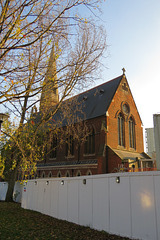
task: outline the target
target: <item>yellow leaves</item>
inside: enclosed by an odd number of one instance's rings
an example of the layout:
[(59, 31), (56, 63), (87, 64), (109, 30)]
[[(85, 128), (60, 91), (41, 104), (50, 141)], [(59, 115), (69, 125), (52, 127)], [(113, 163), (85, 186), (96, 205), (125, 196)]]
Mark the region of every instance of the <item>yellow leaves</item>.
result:
[(56, 54), (55, 59), (58, 59), (60, 55), (58, 54)]
[(13, 30), (12, 29), (12, 25), (10, 28), (12, 31), (12, 34), (10, 38), (13, 39), (17, 39), (18, 40), (24, 37), (26, 37), (26, 36), (22, 31), (21, 21), (22, 22), (24, 21), (19, 19), (16, 23), (16, 24)]
[(13, 161), (11, 169), (14, 170), (16, 166), (16, 160), (13, 160)]
[(55, 46), (57, 49), (58, 45), (58, 42), (55, 42)]
[(27, 181), (28, 180), (20, 180), (20, 184), (24, 186), (26, 185)]
[(16, 30), (16, 34), (19, 35), (21, 32), (21, 30), (19, 26)]
[(51, 39), (48, 41), (48, 45), (51, 45), (52, 40)]
[[(4, 81), (8, 82), (7, 81), (6, 76), (5, 78), (4, 76)], [(12, 85), (15, 83), (13, 82), (15, 81), (11, 80)]]
[[(14, 81), (12, 80), (10, 80), (11, 84), (14, 85)], [(6, 78), (7, 77), (4, 77), (4, 81), (8, 82)]]
[(20, 58), (23, 62), (24, 56), (23, 52), (20, 57)]
[(30, 173), (33, 177), (34, 173), (33, 168)]
[(5, 167), (4, 162), (6, 160), (2, 159), (1, 154), (0, 156), (0, 176), (3, 177), (3, 172)]
[(77, 14), (76, 17), (78, 18), (79, 22), (84, 22), (86, 25), (88, 23), (87, 19), (82, 17), (83, 18), (79, 18)]

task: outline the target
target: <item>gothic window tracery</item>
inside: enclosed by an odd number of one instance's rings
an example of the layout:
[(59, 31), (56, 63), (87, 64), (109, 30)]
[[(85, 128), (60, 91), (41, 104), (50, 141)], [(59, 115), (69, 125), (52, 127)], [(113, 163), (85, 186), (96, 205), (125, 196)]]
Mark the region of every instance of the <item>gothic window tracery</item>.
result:
[(94, 154), (95, 152), (95, 133), (94, 128), (92, 128), (89, 134), (86, 139), (85, 146), (85, 154)]
[(131, 148), (135, 148), (135, 122), (133, 118), (134, 117), (130, 117), (129, 122), (129, 140), (130, 146)]
[(125, 142), (124, 129), (124, 118), (122, 114), (123, 113), (119, 113), (118, 118), (118, 145), (123, 146), (125, 146)]
[(56, 158), (57, 156), (57, 138), (53, 137), (51, 144), (50, 153), (50, 158)]
[(72, 135), (70, 135), (66, 140), (66, 156), (73, 156), (74, 154), (74, 140)]

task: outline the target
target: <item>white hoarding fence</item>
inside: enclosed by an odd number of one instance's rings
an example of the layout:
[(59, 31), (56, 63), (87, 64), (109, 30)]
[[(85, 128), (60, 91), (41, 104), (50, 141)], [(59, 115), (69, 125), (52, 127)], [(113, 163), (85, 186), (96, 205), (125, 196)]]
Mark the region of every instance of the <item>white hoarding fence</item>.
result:
[[(20, 202), (19, 203), (21, 202), (22, 194), (23, 186), (24, 185), (20, 184), (20, 182), (16, 182), (14, 188), (13, 196), (13, 200), (16, 202)], [(6, 182), (0, 182), (0, 201), (4, 201), (5, 200), (8, 187), (8, 183)]]
[(89, 176), (84, 176), (72, 178), (60, 178), (29, 180), (23, 189), (22, 198), (22, 207), (28, 209), (35, 210), (40, 212), (57, 218), (62, 219), (99, 230), (103, 230), (110, 233), (137, 239), (152, 240), (160, 240), (160, 229), (158, 224), (160, 221), (160, 172), (142, 172), (138, 173), (131, 173), (109, 174)]

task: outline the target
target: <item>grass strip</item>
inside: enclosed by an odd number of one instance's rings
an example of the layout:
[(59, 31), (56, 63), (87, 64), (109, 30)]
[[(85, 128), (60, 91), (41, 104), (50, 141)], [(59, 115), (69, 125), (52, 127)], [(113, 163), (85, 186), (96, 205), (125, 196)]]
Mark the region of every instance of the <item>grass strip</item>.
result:
[(115, 235), (111, 235), (103, 231), (97, 231), (87, 227), (80, 226), (76, 224), (54, 218), (34, 211), (28, 210), (21, 208), (20, 204), (16, 203), (12, 203), (0, 202), (0, 240), (14, 240), (18, 239), (25, 240), (29, 239), (36, 240), (77, 240), (126, 240), (130, 238), (121, 237)]

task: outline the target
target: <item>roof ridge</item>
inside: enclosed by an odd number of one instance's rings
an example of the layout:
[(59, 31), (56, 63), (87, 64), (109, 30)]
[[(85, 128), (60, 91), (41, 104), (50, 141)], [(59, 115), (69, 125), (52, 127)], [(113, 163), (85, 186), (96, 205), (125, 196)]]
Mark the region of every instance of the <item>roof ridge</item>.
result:
[(101, 84), (87, 90), (78, 94), (71, 97), (65, 100), (73, 99), (71, 98), (77, 97), (86, 93), (99, 87), (109, 83), (118, 79), (121, 77), (122, 79), (123, 75), (123, 74), (115, 78)]
[[(72, 110), (75, 111), (75, 116), (81, 119), (85, 120), (93, 118), (100, 116), (105, 115), (107, 110), (110, 105), (111, 101), (112, 100), (119, 85), (122, 80), (124, 75), (121, 75), (111, 80), (94, 87), (86, 91), (69, 98), (68, 98), (63, 101), (64, 106), (65, 108), (65, 104), (69, 104), (71, 101), (75, 102), (75, 105), (73, 103)], [(80, 103), (81, 107), (80, 106), (80, 111), (76, 110), (78, 109), (74, 106), (77, 106), (76, 102), (76, 98), (79, 103)], [(59, 110), (54, 116), (58, 119), (60, 115), (60, 114)], [(104, 90), (102, 93), (100, 92), (101, 88)], [(87, 95), (85, 100), (84, 97), (85, 95)], [(64, 121), (64, 125), (66, 124)]]

